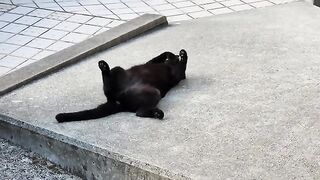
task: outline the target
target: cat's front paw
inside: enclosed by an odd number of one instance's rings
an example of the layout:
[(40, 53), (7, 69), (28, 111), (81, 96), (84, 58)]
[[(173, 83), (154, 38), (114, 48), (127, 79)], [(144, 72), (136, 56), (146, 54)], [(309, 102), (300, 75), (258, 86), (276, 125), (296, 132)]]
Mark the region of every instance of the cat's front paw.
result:
[(56, 120), (60, 123), (67, 121), (66, 120), (64, 113), (59, 113), (61, 114), (58, 114), (55, 116)]
[(103, 60), (100, 60), (98, 63), (98, 65), (101, 71), (105, 72), (106, 71), (110, 71), (109, 65)]

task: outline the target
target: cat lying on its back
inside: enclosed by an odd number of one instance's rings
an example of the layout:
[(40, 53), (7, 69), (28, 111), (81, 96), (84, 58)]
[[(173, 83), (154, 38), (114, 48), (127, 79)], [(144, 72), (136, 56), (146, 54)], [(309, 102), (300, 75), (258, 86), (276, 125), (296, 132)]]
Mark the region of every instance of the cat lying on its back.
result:
[(185, 74), (187, 62), (187, 52), (182, 49), (178, 56), (170, 52), (165, 52), (149, 61), (145, 64), (134, 66), (127, 70), (117, 66), (111, 69), (105, 61), (99, 61), (98, 65), (102, 73), (104, 95), (107, 97), (107, 102), (98, 106), (97, 108), (77, 112), (67, 113), (61, 113), (55, 116), (58, 122), (65, 122), (95, 119), (103, 117), (120, 112), (135, 112), (138, 117), (147, 117), (163, 119), (164, 115), (163, 111), (157, 108), (157, 105), (161, 98), (165, 96), (168, 91), (182, 80), (186, 78)]

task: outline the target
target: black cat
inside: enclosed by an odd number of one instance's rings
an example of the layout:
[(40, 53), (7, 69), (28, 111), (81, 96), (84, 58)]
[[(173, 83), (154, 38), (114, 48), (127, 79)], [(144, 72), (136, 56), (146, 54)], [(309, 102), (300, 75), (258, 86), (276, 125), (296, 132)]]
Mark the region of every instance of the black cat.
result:
[(182, 80), (186, 78), (185, 74), (187, 62), (187, 53), (183, 48), (178, 55), (176, 55), (170, 52), (165, 52), (149, 61), (145, 64), (134, 66), (127, 70), (120, 67), (115, 67), (110, 70), (108, 64), (104, 61), (99, 61), (98, 65), (102, 73), (104, 95), (107, 97), (107, 102), (98, 106), (97, 108), (77, 112), (67, 113), (61, 113), (55, 116), (58, 122), (65, 122), (95, 119), (103, 117), (120, 112), (135, 112), (138, 117), (147, 117), (163, 119), (164, 115), (163, 111), (157, 108), (157, 105), (161, 98), (165, 96), (168, 91)]

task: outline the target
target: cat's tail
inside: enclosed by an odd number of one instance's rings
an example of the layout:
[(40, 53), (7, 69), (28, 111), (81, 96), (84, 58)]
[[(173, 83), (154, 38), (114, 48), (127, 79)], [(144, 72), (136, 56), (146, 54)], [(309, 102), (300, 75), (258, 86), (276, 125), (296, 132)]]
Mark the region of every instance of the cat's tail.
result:
[(108, 102), (98, 106), (98, 107), (93, 109), (76, 112), (66, 113), (61, 113), (56, 115), (56, 120), (60, 123), (65, 122), (80, 121), (85, 120), (96, 119), (108, 116), (109, 115), (114, 114), (118, 112), (122, 111), (122, 109), (120, 105), (114, 102)]

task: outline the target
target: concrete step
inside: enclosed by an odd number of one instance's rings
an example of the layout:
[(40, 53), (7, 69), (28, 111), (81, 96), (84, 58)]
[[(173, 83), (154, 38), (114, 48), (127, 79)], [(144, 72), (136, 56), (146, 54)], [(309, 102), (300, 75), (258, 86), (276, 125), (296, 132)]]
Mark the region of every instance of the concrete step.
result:
[[(183, 22), (150, 33), (104, 52), (94, 55), (75, 65), (7, 94), (0, 99), (0, 137), (8, 139), (39, 153), (70, 171), (87, 179), (260, 179), (320, 179), (320, 120), (320, 10), (304, 2), (296, 2), (284, 5)], [(159, 106), (166, 113), (163, 121), (145, 118), (139, 118), (130, 113), (122, 113), (96, 120), (58, 124), (53, 117), (58, 113), (92, 108), (105, 101), (102, 91), (100, 73), (96, 63), (101, 59), (105, 59), (112, 67), (116, 66), (129, 67), (146, 61), (164, 51), (178, 52), (181, 48), (185, 48), (189, 54), (186, 80), (182, 82), (163, 99)]]

